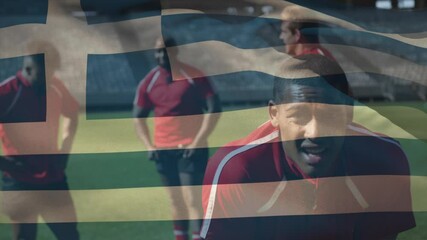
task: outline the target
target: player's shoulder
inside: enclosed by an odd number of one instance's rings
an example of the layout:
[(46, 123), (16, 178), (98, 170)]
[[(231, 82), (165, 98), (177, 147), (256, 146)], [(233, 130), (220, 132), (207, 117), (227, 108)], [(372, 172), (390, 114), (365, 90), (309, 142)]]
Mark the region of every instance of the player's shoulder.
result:
[(156, 66), (147, 73), (140, 81), (137, 87), (138, 91), (147, 90), (148, 87), (153, 84), (162, 73), (162, 69), (160, 66)]
[(17, 76), (11, 76), (6, 79), (0, 82), (0, 91), (3, 92), (7, 92), (13, 89), (17, 88), (19, 79), (18, 81), (18, 79)]
[(278, 139), (278, 132), (269, 122), (262, 125), (245, 137), (241, 139), (231, 142), (219, 149), (209, 161), (206, 173), (208, 179), (217, 183), (239, 183), (246, 182), (251, 176), (251, 169), (255, 169), (255, 167), (259, 161), (261, 159), (265, 160), (266, 157), (272, 155), (272, 145), (268, 143), (271, 143)]
[(353, 136), (357, 136), (362, 137), (358, 139), (362, 139), (364, 140), (360, 143), (366, 145), (366, 148), (370, 146), (375, 147), (379, 145), (388, 148), (393, 149), (393, 148), (402, 150), (399, 141), (386, 135), (382, 133), (374, 132), (363, 126), (355, 123), (353, 123), (348, 126), (348, 128), (351, 133), (349, 134)]
[[(176, 79), (174, 80), (188, 80), (188, 81), (197, 83), (201, 84), (206, 83), (207, 78), (206, 74), (202, 71), (195, 67), (182, 62), (179, 62), (178, 66), (179, 66), (176, 70), (175, 75)], [(193, 81), (196, 80), (198, 81)]]
[(408, 160), (404, 151), (399, 142), (395, 139), (383, 134), (374, 132), (360, 125), (353, 124), (349, 126), (349, 130), (354, 132), (350, 135), (354, 137), (349, 137), (346, 141), (346, 148), (348, 152), (353, 158), (353, 166), (359, 166), (359, 170), (366, 174), (409, 174), (409, 167)]

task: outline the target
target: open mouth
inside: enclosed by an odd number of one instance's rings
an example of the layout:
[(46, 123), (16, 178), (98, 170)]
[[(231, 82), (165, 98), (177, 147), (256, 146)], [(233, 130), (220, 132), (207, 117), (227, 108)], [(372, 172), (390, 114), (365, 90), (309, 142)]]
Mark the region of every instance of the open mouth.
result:
[(302, 147), (302, 151), (305, 156), (304, 156), (307, 163), (307, 164), (312, 165), (319, 164), (317, 163), (321, 162), (325, 152), (327, 151), (326, 147), (322, 146), (311, 146), (309, 147)]
[(308, 154), (312, 154), (316, 155), (321, 154), (326, 150), (326, 147), (318, 146), (314, 147), (303, 147), (303, 151), (307, 153)]

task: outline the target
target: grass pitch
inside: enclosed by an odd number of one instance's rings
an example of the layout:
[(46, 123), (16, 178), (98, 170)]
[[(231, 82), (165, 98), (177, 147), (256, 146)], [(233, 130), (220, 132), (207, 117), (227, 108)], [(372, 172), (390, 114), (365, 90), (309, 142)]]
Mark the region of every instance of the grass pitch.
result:
[[(136, 137), (131, 119), (105, 120), (93, 120), (89, 121), (82, 115), (73, 151), (67, 171), (70, 188), (83, 190), (136, 188), (161, 186), (154, 164), (146, 159), (143, 146)], [(388, 103), (371, 105), (371, 107), (387, 117), (409, 134), (403, 136), (416, 136), (412, 138), (398, 138), (410, 160), (412, 175), (427, 176), (427, 145), (425, 141), (427, 132), (426, 126), (427, 118), (422, 103), (406, 103), (397, 108)], [(168, 221), (143, 221), (109, 222), (102, 221), (98, 222), (86, 222), (78, 224), (82, 239), (149, 239), (173, 239), (172, 230), (172, 223)], [(216, 147), (245, 135), (267, 119), (267, 113), (265, 107), (248, 111), (238, 111), (225, 113), (210, 139), (212, 155)], [(427, 213), (416, 212), (417, 227), (399, 235), (399, 239), (427, 239)], [(369, 114), (355, 114), (356, 121), (361, 122), (370, 127), (377, 130), (387, 126), (383, 121), (373, 121)], [(0, 224), (0, 239), (11, 239), (12, 228), (8, 223)], [(44, 223), (39, 225), (38, 239), (55, 239)], [(88, 207), (83, 203), (76, 203), (79, 215), (84, 214)], [(115, 203), (113, 199), (102, 199), (116, 208), (126, 208)], [(424, 205), (423, 199), (415, 198), (414, 206)], [(113, 209), (99, 209), (107, 213)], [(413, 194), (417, 194), (418, 189), (413, 189)], [(401, 130), (391, 130), (392, 134)], [(6, 220), (5, 216), (0, 216), (0, 219)], [(105, 116), (111, 116), (110, 114), (100, 113)], [(110, 113), (120, 115), (123, 113)]]

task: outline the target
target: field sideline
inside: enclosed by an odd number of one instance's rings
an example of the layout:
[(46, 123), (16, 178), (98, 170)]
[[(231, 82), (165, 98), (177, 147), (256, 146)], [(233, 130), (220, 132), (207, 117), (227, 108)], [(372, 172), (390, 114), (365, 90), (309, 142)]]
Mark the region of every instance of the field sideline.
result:
[[(74, 154), (71, 158), (67, 173), (71, 189), (96, 189), (115, 188), (148, 187), (160, 186), (160, 182), (156, 173), (153, 163), (147, 160), (143, 152), (143, 148), (136, 137), (131, 119), (95, 120), (86, 120), (82, 113), (78, 132), (73, 149)], [(412, 175), (427, 176), (427, 146), (425, 140), (427, 136), (427, 116), (423, 108), (423, 103), (408, 103), (398, 107), (386, 103), (371, 105), (371, 107), (386, 115), (401, 127), (397, 127), (384, 118), (378, 117), (377, 113), (365, 108), (355, 111), (355, 121), (361, 123), (375, 131), (385, 132), (389, 135), (399, 139), (408, 156), (411, 165)], [(79, 228), (82, 239), (172, 239), (171, 225), (170, 221), (141, 221), (137, 222), (118, 222), (80, 223)], [(231, 111), (224, 113), (218, 126), (210, 139), (210, 144), (214, 147), (211, 151), (212, 154), (216, 147), (245, 135), (267, 119), (266, 107), (258, 109)], [(427, 239), (427, 213), (417, 212), (417, 228), (401, 234), (398, 239)], [(9, 224), (0, 224), (0, 239), (11, 239), (11, 229)], [(44, 224), (40, 224), (39, 239), (55, 239)], [(91, 205), (96, 207), (96, 203), (84, 203), (77, 205), (78, 215), (84, 215)], [(112, 205), (118, 208), (124, 208), (127, 206), (116, 206), (113, 199), (104, 199)], [(417, 195), (417, 188), (423, 185), (418, 184), (412, 191)], [(109, 152), (121, 152), (124, 154), (105, 154)], [(424, 205), (423, 201), (414, 203), (414, 205)], [(123, 113), (117, 112), (107, 116), (120, 115)], [(7, 219), (0, 215), (0, 219), (3, 223)], [(99, 115), (106, 116), (106, 112)], [(108, 208), (101, 211), (108, 212)], [(167, 200), (162, 203), (167, 205)], [(420, 137), (424, 140), (416, 140)]]

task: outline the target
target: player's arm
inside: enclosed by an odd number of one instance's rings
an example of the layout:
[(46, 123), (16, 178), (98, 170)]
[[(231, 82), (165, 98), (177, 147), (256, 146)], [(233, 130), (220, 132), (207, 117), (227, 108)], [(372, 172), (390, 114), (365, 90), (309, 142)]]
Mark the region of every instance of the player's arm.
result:
[[(8, 83), (0, 83), (0, 124), (3, 122), (7, 122), (6, 118), (8, 113), (13, 107), (14, 98), (16, 98), (16, 92), (13, 91), (13, 87), (10, 82)], [(26, 171), (30, 171), (21, 160), (19, 156), (0, 156), (0, 170), (9, 172)]]
[(150, 133), (146, 120), (146, 119), (151, 111), (151, 109), (147, 108), (139, 107), (135, 104), (133, 111), (134, 123), (138, 137), (143, 143), (147, 149), (149, 153), (149, 159), (154, 160), (157, 158), (156, 148), (154, 144), (153, 144), (151, 140)]
[(207, 147), (201, 144), (205, 143), (208, 137), (212, 132), (216, 125), (219, 119), (221, 110), (221, 104), (218, 96), (215, 94), (206, 98), (206, 104), (207, 108), (203, 118), (201, 126), (193, 141), (187, 148), (188, 148), (184, 153), (184, 157), (190, 157), (194, 152), (195, 148), (202, 147)]
[[(207, 240), (234, 240), (238, 239), (253, 240), (257, 239), (257, 222), (256, 218), (247, 216), (255, 216), (253, 212), (256, 208), (252, 207), (252, 199), (250, 198), (251, 192), (248, 192), (243, 183), (249, 181), (248, 171), (238, 158), (231, 159), (223, 168), (222, 163), (227, 155), (234, 150), (234, 148), (224, 147), (217, 152), (209, 161), (205, 175), (202, 194), (202, 200), (204, 211), (204, 220), (201, 232), (201, 237)], [(219, 178), (215, 177), (219, 174)]]
[(62, 144), (60, 149), (62, 153), (69, 153), (71, 150), (73, 141), (77, 130), (78, 122), (78, 111), (74, 111), (74, 112), (67, 116), (63, 118), (63, 125), (62, 140)]
[[(7, 122), (7, 116), (10, 111), (14, 108), (14, 104), (19, 96), (16, 92), (18, 87), (17, 85), (14, 85), (12, 81), (7, 81), (0, 83), (0, 123), (5, 122)], [(9, 121), (11, 120), (10, 118)]]
[[(248, 211), (252, 210), (247, 208), (244, 198), (245, 194), (239, 184), (232, 184), (217, 185), (217, 192), (216, 199), (213, 206), (206, 206), (210, 203), (208, 198), (205, 203), (205, 216), (201, 233), (202, 238), (209, 240), (236, 240), (238, 239), (253, 240), (257, 239), (257, 221), (255, 217), (246, 217)], [(209, 214), (209, 209), (213, 207), (213, 213)], [(202, 186), (210, 190), (211, 186)]]
[(74, 140), (77, 129), (78, 123), (78, 111), (75, 112), (69, 116), (63, 118), (63, 120), (62, 143), (60, 148), (60, 152), (63, 156), (60, 161), (60, 167), (64, 169), (66, 168), (68, 161), (68, 154), (71, 152), (72, 144)]
[(68, 163), (68, 156), (71, 151), (73, 142), (77, 131), (79, 110), (79, 103), (69, 91), (62, 81), (56, 78), (53, 78), (52, 81), (53, 86), (59, 90), (61, 94), (61, 98), (62, 104), (61, 108), (62, 124), (62, 129), (61, 144), (59, 150), (59, 156), (54, 159), (57, 163), (57, 167), (60, 169), (65, 169)]

